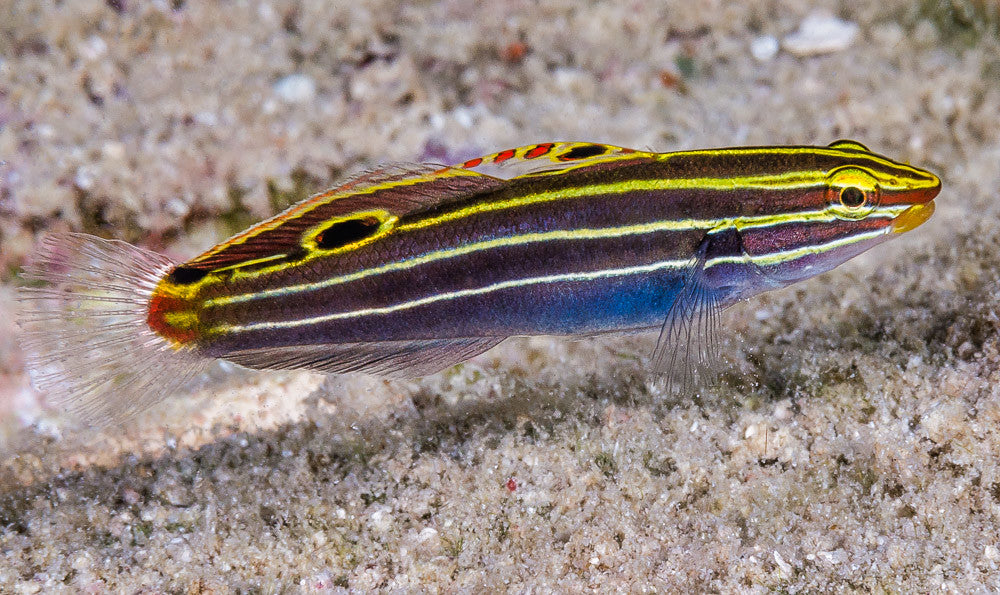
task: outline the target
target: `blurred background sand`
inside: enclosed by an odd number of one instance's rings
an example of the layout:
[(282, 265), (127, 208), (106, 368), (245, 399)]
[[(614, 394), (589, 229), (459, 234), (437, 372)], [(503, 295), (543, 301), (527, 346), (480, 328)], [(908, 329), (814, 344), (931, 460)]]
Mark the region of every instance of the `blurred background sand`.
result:
[[(1000, 181), (1000, 9), (994, 0), (937, 0), (862, 2), (722, 1), (385, 2), (125, 0), (53, 2), (15, 0), (0, 7), (0, 456), (0, 592), (289, 592), (339, 589), (474, 590), (923, 591), (1000, 590), (1000, 473), (997, 204)], [(452, 162), (507, 147), (548, 140), (589, 140), (660, 151), (745, 144), (826, 144), (843, 136), (941, 174), (945, 185), (931, 223), (828, 274), (736, 307), (727, 312), (724, 382), (694, 402), (661, 395), (645, 360), (655, 338), (511, 341), (477, 360), (416, 382), (240, 372), (221, 366), (190, 392), (122, 427), (93, 432), (79, 428), (28, 387), (14, 330), (16, 275), (42, 231), (72, 229), (128, 240), (183, 259), (353, 172), (388, 161)]]

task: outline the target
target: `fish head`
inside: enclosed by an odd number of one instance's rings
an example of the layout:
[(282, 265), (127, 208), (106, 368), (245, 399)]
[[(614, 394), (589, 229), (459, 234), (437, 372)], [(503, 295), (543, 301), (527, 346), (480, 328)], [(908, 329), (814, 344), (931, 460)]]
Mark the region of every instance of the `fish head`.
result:
[(804, 178), (800, 195), (784, 213), (774, 217), (774, 223), (743, 230), (744, 250), (772, 286), (787, 285), (830, 270), (876, 245), (922, 225), (934, 212), (934, 199), (941, 190), (941, 180), (933, 173), (877, 155), (855, 141), (838, 141), (827, 147), (817, 149), (810, 159), (813, 167)]
[(928, 171), (895, 161), (873, 153), (860, 143), (845, 140), (833, 143), (829, 149), (843, 152), (846, 164), (829, 170), (826, 177), (826, 203), (829, 211), (842, 220), (877, 220), (888, 233), (900, 233), (914, 229), (928, 220), (935, 210), (933, 200), (941, 190), (941, 181), (936, 175)]

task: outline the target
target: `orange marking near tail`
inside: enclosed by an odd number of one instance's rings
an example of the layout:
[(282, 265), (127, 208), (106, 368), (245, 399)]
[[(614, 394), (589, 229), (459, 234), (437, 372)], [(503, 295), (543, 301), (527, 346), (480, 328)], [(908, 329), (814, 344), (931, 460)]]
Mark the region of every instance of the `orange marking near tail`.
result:
[(201, 334), (195, 329), (179, 328), (168, 323), (166, 319), (166, 314), (188, 311), (190, 306), (190, 302), (178, 298), (154, 294), (150, 301), (147, 323), (154, 332), (175, 343), (175, 347), (194, 342)]

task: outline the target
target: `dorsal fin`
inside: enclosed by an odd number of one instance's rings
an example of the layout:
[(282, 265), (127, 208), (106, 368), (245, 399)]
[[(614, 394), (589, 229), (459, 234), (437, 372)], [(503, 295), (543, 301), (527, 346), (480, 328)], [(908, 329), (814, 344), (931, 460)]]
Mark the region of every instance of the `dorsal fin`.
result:
[(611, 145), (585, 142), (552, 142), (523, 146), (468, 160), (454, 167), (472, 171), (503, 179), (508, 179), (528, 174), (553, 173), (600, 163), (625, 159), (650, 157), (649, 153)]
[(265, 259), (278, 255), (293, 254), (300, 249), (303, 235), (308, 230), (324, 221), (348, 218), (349, 214), (382, 211), (397, 217), (449, 202), (463, 199), (502, 184), (502, 180), (473, 171), (430, 164), (386, 166), (357, 176), (336, 187), (313, 196), (288, 208), (283, 212), (244, 231), (184, 264), (185, 269), (210, 270), (242, 263), (251, 259)]

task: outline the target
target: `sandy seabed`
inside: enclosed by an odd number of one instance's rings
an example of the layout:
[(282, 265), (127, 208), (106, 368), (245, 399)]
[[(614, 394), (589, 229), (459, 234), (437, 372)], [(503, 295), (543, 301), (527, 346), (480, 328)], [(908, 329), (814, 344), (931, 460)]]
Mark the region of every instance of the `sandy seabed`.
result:
[[(0, 11), (0, 592), (52, 592), (543, 591), (1000, 591), (1000, 409), (998, 315), (1000, 144), (1000, 21), (995, 0), (840, 2), (721, 1), (543, 2), (227, 2), (109, 0), (72, 2), (12, 1)], [(662, 394), (646, 360), (655, 338), (512, 340), (473, 361), (417, 382), (240, 372), (221, 366), (189, 392), (119, 428), (83, 431), (28, 387), (13, 324), (15, 275), (42, 231), (72, 229), (127, 239), (182, 259), (350, 172), (388, 161), (455, 161), (497, 149), (546, 140), (589, 140), (659, 150), (752, 144), (825, 144), (843, 136), (940, 174), (945, 184), (932, 222), (821, 277), (734, 307), (725, 315), (724, 380), (695, 401)], [(834, 37), (857, 26), (848, 42), (797, 46), (795, 36), (810, 15), (840, 18)]]

